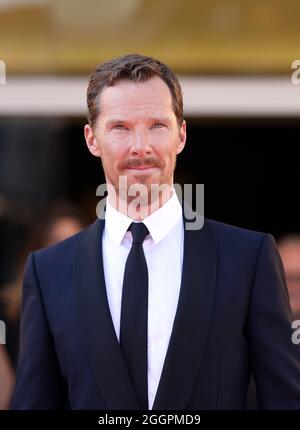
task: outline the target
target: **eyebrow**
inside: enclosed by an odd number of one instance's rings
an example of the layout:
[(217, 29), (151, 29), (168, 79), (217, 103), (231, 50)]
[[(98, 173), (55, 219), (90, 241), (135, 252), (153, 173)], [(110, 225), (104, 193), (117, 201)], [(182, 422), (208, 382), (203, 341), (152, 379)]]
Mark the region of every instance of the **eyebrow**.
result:
[[(107, 121), (107, 125), (113, 125), (117, 123), (130, 123), (130, 120), (125, 117), (115, 117), (117, 118), (110, 119)], [(145, 119), (149, 121), (150, 122), (161, 122), (170, 123), (171, 121), (171, 119), (167, 117), (163, 117), (157, 116), (154, 117), (152, 116)]]

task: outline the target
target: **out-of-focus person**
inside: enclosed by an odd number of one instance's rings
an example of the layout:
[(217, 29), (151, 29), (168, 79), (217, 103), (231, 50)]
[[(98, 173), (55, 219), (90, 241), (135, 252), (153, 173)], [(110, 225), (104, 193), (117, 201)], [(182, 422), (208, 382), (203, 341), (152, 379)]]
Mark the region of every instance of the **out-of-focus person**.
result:
[(282, 261), (285, 269), (287, 285), (290, 298), (290, 302), (294, 318), (296, 319), (300, 319), (300, 233), (295, 234), (291, 234), (287, 235), (281, 237), (278, 242), (278, 246)]
[(10, 362), (10, 360), (4, 345), (0, 344), (0, 410), (4, 410), (8, 408), (10, 402), (14, 387), (15, 381), (15, 376), (13, 368)]
[(17, 364), (19, 345), (19, 332), (21, 299), (22, 281), (24, 266), (28, 254), (34, 250), (40, 249), (49, 246), (67, 238), (77, 233), (86, 226), (86, 222), (85, 218), (77, 207), (66, 201), (63, 201), (46, 208), (44, 213), (40, 214), (37, 221), (33, 223), (33, 228), (29, 231), (27, 243), (21, 253), (15, 276), (11, 283), (2, 286), (0, 293), (0, 319), (4, 321), (6, 325), (6, 345), (1, 345), (0, 352), (0, 408), (5, 409), (9, 404), (15, 380), (15, 371)]

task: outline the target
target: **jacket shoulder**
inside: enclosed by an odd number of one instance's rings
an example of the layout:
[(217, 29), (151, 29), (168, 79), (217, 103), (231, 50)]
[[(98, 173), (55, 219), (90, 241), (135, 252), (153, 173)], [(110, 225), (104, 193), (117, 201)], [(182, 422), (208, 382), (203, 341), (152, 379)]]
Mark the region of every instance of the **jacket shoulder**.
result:
[(272, 236), (264, 232), (261, 232), (240, 227), (228, 224), (218, 221), (206, 218), (205, 223), (216, 235), (221, 236), (225, 236), (225, 237), (229, 236), (232, 238), (240, 238), (240, 239), (256, 241), (256, 240), (260, 241), (266, 237), (264, 236)]
[(241, 257), (246, 258), (258, 256), (265, 244), (269, 244), (272, 248), (276, 248), (276, 244), (272, 235), (267, 233), (255, 231), (235, 226), (206, 218), (205, 222), (206, 226), (211, 230), (218, 244), (218, 247), (220, 251), (226, 254), (233, 255), (239, 260)]

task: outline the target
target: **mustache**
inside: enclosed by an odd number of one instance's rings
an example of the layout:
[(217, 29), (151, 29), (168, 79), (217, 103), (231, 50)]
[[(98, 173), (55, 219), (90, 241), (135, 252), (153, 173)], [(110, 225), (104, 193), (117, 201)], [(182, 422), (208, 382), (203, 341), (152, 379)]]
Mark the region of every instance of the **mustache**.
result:
[(122, 163), (120, 167), (123, 169), (143, 166), (147, 166), (163, 168), (164, 166), (162, 162), (158, 159), (156, 157), (150, 156), (152, 157), (144, 158), (130, 158)]

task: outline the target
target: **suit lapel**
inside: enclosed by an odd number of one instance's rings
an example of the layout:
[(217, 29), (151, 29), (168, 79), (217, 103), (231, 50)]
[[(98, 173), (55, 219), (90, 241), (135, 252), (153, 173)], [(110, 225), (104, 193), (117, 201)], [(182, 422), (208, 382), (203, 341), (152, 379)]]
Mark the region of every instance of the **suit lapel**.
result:
[(107, 409), (138, 409), (139, 405), (130, 380), (114, 328), (107, 299), (104, 275), (102, 253), (102, 237), (104, 226), (104, 220), (96, 220), (82, 235), (76, 251), (74, 268), (75, 272), (75, 284), (81, 319), (83, 324), (90, 361), (102, 394), (107, 405)]
[(209, 226), (206, 221), (202, 230), (184, 230), (184, 255), (181, 286), (178, 305), (168, 349), (158, 389), (153, 407), (156, 410), (185, 409), (191, 397), (200, 367), (200, 363), (207, 336), (214, 297), (216, 281), (217, 249), (215, 239)]
[[(216, 282), (217, 250), (216, 241), (207, 221), (201, 230), (184, 230), (184, 254), (181, 286), (179, 300), (170, 341), (158, 389), (153, 407), (156, 410), (185, 409), (191, 397), (200, 367), (202, 354), (207, 336), (214, 296)], [(75, 272), (75, 285), (79, 308), (92, 367), (102, 394), (108, 409), (131, 410), (140, 408), (129, 377), (114, 328), (108, 305), (104, 276), (102, 253), (102, 237), (104, 226), (104, 220), (98, 220), (82, 234), (76, 251), (74, 268)]]

